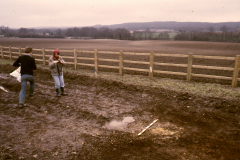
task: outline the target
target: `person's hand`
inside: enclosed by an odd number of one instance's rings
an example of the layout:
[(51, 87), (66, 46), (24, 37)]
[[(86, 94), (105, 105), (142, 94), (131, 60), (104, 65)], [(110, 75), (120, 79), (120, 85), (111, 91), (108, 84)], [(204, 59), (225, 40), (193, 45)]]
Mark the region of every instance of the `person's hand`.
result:
[(60, 63), (65, 63), (62, 61), (60, 61)]
[(53, 61), (54, 64), (55, 62), (55, 64), (59, 62), (60, 61)]

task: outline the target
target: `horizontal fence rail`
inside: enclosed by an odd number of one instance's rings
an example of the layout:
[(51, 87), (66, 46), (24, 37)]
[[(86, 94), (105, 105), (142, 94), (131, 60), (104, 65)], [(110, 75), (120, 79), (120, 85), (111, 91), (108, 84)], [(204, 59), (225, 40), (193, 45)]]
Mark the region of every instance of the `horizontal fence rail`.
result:
[[(92, 51), (82, 51), (74, 49), (72, 50), (61, 50), (61, 53), (72, 53), (72, 56), (61, 56), (65, 59), (69, 59), (73, 62), (66, 62), (66, 64), (74, 65), (74, 68), (77, 69), (77, 66), (85, 66), (94, 67), (95, 74), (95, 78), (99, 68), (108, 68), (115, 69), (119, 70), (119, 74), (122, 75), (124, 70), (144, 72), (149, 73), (149, 77), (152, 78), (154, 73), (163, 74), (175, 75), (186, 76), (186, 80), (189, 81), (191, 80), (191, 77), (197, 77), (217, 79), (228, 80), (232, 80), (232, 87), (236, 87), (239, 80), (238, 76), (240, 63), (240, 55), (236, 55), (236, 57), (209, 56), (198, 55), (194, 55), (190, 52), (188, 55), (176, 54), (169, 54), (149, 52), (150, 53), (144, 53), (124, 52), (120, 50), (119, 52), (101, 51), (96, 50)], [(193, 65), (193, 59), (205, 59), (222, 60), (226, 60), (235, 61), (235, 65), (234, 68), (229, 67), (209, 66), (197, 65)], [(0, 46), (1, 52), (1, 58), (8, 58), (12, 60), (17, 58), (24, 53), (24, 48), (16, 47), (12, 47)], [(233, 72), (233, 77), (218, 76), (214, 75), (196, 74), (191, 72), (193, 68), (214, 70), (229, 71)], [(46, 65), (46, 61), (48, 64), (48, 60), (52, 55), (53, 50), (47, 49), (41, 48), (43, 49), (32, 49), (35, 51), (41, 52), (41, 54), (35, 54), (37, 53), (32, 54), (36, 61), (43, 62), (43, 65)], [(187, 64), (183, 64), (165, 63), (154, 62), (154, 57), (168, 57), (187, 58)], [(171, 71), (153, 70), (154, 66), (160, 66), (181, 67), (186, 68), (186, 72), (175, 72)], [(123, 55), (134, 56), (149, 56), (149, 62), (128, 60), (123, 59)], [(150, 67), (145, 69), (125, 67), (123, 65), (128, 63), (133, 64), (147, 65)], [(108, 54), (117, 55), (120, 57), (117, 59), (98, 58), (99, 54)], [(118, 63), (118, 66), (102, 65), (97, 64), (101, 61)], [(76, 54), (78, 53), (90, 54), (94, 57), (80, 57)], [(83, 60), (90, 61), (93, 63), (78, 63), (78, 60)]]

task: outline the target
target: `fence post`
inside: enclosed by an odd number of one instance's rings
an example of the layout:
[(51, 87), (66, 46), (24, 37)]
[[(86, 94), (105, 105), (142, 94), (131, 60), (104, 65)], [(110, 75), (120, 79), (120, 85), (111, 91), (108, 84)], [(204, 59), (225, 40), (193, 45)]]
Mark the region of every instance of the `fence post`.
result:
[(3, 53), (3, 47), (1, 45), (1, 52), (2, 60), (4, 58)]
[(154, 53), (152, 50), (150, 53), (150, 68), (149, 77), (152, 78), (153, 78), (153, 71), (154, 57)]
[(240, 63), (240, 55), (237, 55), (236, 58), (235, 62), (235, 66), (233, 76), (232, 83), (232, 87), (236, 87), (237, 83), (238, 76)]
[(10, 58), (12, 61), (12, 53), (11, 46), (9, 46)]
[(19, 56), (21, 56), (21, 47), (19, 47)]
[(75, 71), (77, 68), (77, 53), (75, 48), (74, 50), (74, 65)]
[(98, 52), (96, 48), (94, 51), (95, 67), (97, 73), (98, 71), (98, 55), (97, 57)]
[(193, 60), (193, 53), (189, 53), (188, 57), (188, 61), (187, 74), (187, 81), (190, 81), (191, 79), (192, 66)]
[(122, 75), (123, 73), (123, 52), (124, 51), (120, 50), (119, 55), (119, 74)]
[(46, 49), (42, 48), (42, 52), (43, 60), (43, 64), (45, 67), (46, 63), (45, 54), (45, 50)]
[(94, 71), (95, 73), (95, 78), (97, 78), (98, 66), (98, 61), (97, 54), (98, 52), (96, 48), (94, 51), (95, 67)]

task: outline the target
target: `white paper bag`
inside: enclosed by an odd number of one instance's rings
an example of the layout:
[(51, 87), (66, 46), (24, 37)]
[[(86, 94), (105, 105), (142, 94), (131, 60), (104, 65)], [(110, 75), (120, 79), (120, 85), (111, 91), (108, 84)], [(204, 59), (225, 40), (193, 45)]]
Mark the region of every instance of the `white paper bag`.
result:
[(16, 78), (17, 78), (18, 81), (21, 82), (21, 78), (20, 67), (11, 73), (9, 74), (12, 76)]

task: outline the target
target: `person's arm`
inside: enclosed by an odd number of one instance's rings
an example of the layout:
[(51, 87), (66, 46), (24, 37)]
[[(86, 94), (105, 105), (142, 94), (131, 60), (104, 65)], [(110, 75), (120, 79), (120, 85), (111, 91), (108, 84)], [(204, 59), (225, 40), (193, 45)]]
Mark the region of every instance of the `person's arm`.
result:
[(66, 63), (65, 61), (64, 61), (62, 57), (61, 57), (60, 62), (64, 67)]
[(50, 56), (49, 61), (49, 68), (51, 69), (55, 67), (55, 64), (52, 58)]
[(33, 70), (36, 70), (37, 68), (35, 61), (35, 60), (34, 58), (33, 65)]
[(18, 57), (17, 59), (13, 64), (14, 67), (18, 67), (21, 66), (20, 63), (20, 58)]

